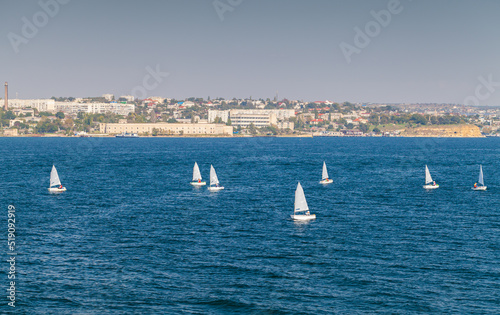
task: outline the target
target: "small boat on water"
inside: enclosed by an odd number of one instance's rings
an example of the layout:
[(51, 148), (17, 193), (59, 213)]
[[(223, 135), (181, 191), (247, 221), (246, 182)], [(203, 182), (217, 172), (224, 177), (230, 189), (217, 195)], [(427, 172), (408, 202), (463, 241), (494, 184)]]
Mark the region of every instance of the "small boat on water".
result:
[(50, 184), (48, 190), (51, 193), (61, 193), (67, 190), (66, 189), (66, 188), (62, 186), (62, 185), (59, 178), (58, 173), (54, 165), (53, 166), (50, 175)]
[(430, 174), (430, 172), (426, 164), (425, 169), (425, 185), (422, 187), (425, 189), (435, 189), (439, 188), (439, 185), (434, 182)]
[(88, 134), (86, 133), (88, 132), (82, 131), (75, 133), (75, 136), (80, 137), (92, 137)]
[(209, 191), (216, 191), (223, 190), (224, 188), (224, 187), (219, 185), (219, 181), (215, 170), (213, 166), (211, 164), (210, 175), (210, 185), (208, 188)]
[(131, 133), (126, 132), (119, 134), (115, 135), (116, 138), (137, 138), (139, 137), (137, 133)]
[(202, 186), (206, 185), (206, 182), (202, 181), (202, 177), (197, 163), (196, 161), (193, 168), (193, 178), (191, 184), (191, 185), (196, 186)]
[(316, 215), (314, 214), (310, 214), (309, 210), (303, 189), (299, 181), (295, 192), (294, 213), (291, 217), (294, 220), (301, 221), (305, 221), (309, 220), (316, 219)]
[(487, 188), (488, 187), (484, 185), (484, 181), (483, 174), (482, 165), (480, 165), (480, 170), (478, 182), (479, 184), (478, 186), (476, 182), (472, 188), (472, 189), (476, 191), (485, 191)]
[(333, 180), (331, 179), (329, 179), (328, 173), (325, 161), (323, 164), (322, 177), (322, 181), (321, 179), (320, 184), (328, 184), (333, 183)]

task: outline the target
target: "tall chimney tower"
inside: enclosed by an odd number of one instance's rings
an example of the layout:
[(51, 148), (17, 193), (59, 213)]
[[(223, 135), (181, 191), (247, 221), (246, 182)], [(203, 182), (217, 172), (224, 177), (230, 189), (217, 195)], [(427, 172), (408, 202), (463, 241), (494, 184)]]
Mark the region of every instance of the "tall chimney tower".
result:
[(8, 84), (9, 83), (5, 82), (5, 99), (4, 108), (6, 112), (8, 109)]

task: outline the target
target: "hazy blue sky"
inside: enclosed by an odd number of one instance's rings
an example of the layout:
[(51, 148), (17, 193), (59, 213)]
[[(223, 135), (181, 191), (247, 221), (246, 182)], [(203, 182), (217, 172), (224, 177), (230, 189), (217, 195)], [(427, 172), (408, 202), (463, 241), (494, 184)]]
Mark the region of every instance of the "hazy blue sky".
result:
[[(386, 26), (381, 26), (370, 12), (386, 10), (394, 0), (302, 0), (217, 0), (233, 9), (219, 15), (212, 0), (177, 0), (137, 1), (67, 0), (51, 18), (39, 3), (52, 3), (57, 0), (26, 1), (0, 0), (0, 82), (9, 81), (11, 97), (32, 98), (59, 96), (85, 97), (111, 93), (119, 96), (148, 87), (147, 95), (179, 98), (192, 97), (234, 97), (273, 98), (278, 89), (280, 98), (361, 102), (445, 102), (462, 103), (466, 100), (477, 100), (479, 104), (500, 105), (500, 1), (492, 0), (473, 1), (457, 0), (401, 0)], [(351, 55), (349, 64), (341, 48), (341, 43), (355, 47), (355, 27), (364, 31), (367, 25), (372, 27), (370, 42)], [(147, 67), (170, 73), (167, 77), (160, 75), (158, 85), (148, 74)], [(33, 22), (38, 19), (37, 33), (26, 31), (26, 20)]]

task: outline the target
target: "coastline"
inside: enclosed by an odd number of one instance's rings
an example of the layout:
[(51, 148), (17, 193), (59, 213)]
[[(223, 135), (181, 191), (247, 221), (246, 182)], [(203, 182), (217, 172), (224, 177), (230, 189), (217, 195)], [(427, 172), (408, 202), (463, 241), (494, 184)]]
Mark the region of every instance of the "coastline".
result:
[[(298, 135), (274, 135), (270, 136), (264, 135), (258, 135), (254, 136), (250, 135), (238, 136), (220, 135), (216, 136), (212, 135), (173, 135), (151, 136), (140, 136), (137, 138), (236, 138), (301, 138), (490, 138), (486, 135), (474, 136), (452, 136), (430, 135), (409, 135), (387, 136), (375, 135), (377, 136), (329, 136), (306, 134), (302, 134)], [(80, 136), (72, 136), (52, 134), (38, 134), (32, 135), (22, 135), (12, 136), (0, 135), (0, 138), (116, 138), (115, 135), (108, 135), (90, 134), (84, 137)], [(496, 136), (489, 136), (494, 138)]]

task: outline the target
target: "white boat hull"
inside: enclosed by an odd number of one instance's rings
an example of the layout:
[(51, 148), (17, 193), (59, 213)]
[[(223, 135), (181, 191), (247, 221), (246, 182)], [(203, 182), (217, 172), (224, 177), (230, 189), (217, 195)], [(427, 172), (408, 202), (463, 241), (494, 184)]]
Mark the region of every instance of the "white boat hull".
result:
[(217, 191), (222, 190), (225, 188), (221, 186), (217, 187), (213, 186), (211, 186), (207, 188), (209, 189), (207, 190), (212, 191)]
[(472, 186), (472, 190), (479, 191), (485, 191), (487, 188), (487, 186), (479, 186), (475, 188), (473, 187)]
[(206, 182), (202, 181), (203, 182), (191, 182), (190, 184), (194, 186), (202, 186), (206, 185)]
[(326, 179), (319, 182), (321, 184), (329, 184), (333, 183), (333, 180), (331, 179)]
[(291, 215), (291, 218), (294, 220), (301, 221), (305, 221), (309, 220), (316, 219), (316, 215), (315, 214), (312, 214), (308, 215)]
[(435, 185), (424, 185), (423, 188), (426, 189), (435, 189), (439, 188), (439, 185), (437, 184)]
[(48, 188), (49, 193), (62, 193), (62, 192), (66, 191), (66, 188), (64, 187), (62, 188)]

